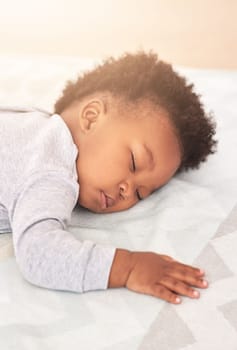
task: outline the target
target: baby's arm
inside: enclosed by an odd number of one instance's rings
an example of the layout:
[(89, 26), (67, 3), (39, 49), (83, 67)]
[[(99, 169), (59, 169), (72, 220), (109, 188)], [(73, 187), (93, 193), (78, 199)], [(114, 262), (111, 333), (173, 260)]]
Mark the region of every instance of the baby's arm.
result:
[(100, 245), (88, 240), (80, 241), (65, 229), (70, 221), (72, 211), (77, 201), (78, 195), (78, 185), (67, 173), (50, 171), (33, 174), (20, 188), (12, 205), (9, 211), (10, 220), (13, 234), (13, 241), (16, 259), (22, 275), (31, 283), (44, 288), (78, 292), (84, 292), (90, 290), (103, 289), (107, 289), (108, 278), (115, 251), (114, 247), (104, 245)]
[(109, 287), (120, 287), (124, 286), (133, 291), (150, 295), (161, 298), (169, 302), (176, 304), (181, 302), (179, 294), (195, 298), (199, 298), (199, 292), (193, 289), (191, 286), (202, 288), (207, 288), (207, 282), (203, 280), (204, 272), (197, 268), (182, 264), (165, 255), (161, 255), (151, 252), (131, 252), (127, 250), (117, 249), (111, 270), (109, 280)]
[(197, 269), (181, 264), (166, 256), (150, 252), (133, 252), (104, 245), (100, 245), (88, 240), (80, 241), (65, 229), (70, 220), (72, 211), (77, 201), (78, 194), (77, 185), (71, 178), (61, 173), (47, 171), (47, 173), (34, 174), (25, 182), (19, 190), (9, 212), (10, 220), (13, 233), (13, 241), (16, 259), (23, 276), (30, 282), (38, 286), (53, 289), (80, 292), (117, 287), (126, 287), (130, 290), (159, 297), (170, 302), (176, 303), (177, 294), (182, 294), (193, 297), (191, 285), (198, 287), (205, 288), (202, 282), (203, 274)]

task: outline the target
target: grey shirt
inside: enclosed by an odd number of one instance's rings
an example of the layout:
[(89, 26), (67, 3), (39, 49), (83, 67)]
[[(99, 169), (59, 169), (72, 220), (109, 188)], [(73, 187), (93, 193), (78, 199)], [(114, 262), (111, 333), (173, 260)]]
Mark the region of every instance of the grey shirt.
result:
[(89, 240), (81, 242), (66, 229), (70, 220), (72, 212), (77, 203), (79, 195), (79, 187), (76, 166), (78, 150), (73, 141), (71, 133), (62, 118), (58, 114), (51, 115), (45, 111), (35, 108), (14, 108), (0, 107), (0, 233), (12, 231), (15, 256), (20, 270), (25, 279), (34, 284), (45, 288), (78, 292), (107, 288), (109, 275), (115, 252), (115, 247), (97, 244)]

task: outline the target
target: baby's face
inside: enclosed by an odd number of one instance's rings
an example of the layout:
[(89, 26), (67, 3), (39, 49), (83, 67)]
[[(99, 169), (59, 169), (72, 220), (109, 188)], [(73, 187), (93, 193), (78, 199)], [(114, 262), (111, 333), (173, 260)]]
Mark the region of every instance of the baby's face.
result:
[(116, 116), (103, 109), (102, 104), (95, 100), (82, 109), (77, 110), (80, 120), (80, 135), (75, 133), (74, 138), (79, 150), (79, 155), (77, 161), (78, 180), (80, 185), (79, 204), (96, 213), (107, 213), (121, 211), (132, 207), (141, 199), (147, 198), (150, 194), (163, 185), (172, 177), (180, 165), (181, 157), (179, 145), (170, 123), (162, 112), (149, 112), (144, 109), (145, 118), (136, 112), (136, 117), (130, 115), (126, 117)]

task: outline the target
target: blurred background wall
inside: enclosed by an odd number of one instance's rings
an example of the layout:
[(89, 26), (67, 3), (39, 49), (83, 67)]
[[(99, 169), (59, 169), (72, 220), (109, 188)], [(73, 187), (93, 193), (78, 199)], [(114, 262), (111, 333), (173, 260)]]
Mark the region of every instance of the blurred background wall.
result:
[(0, 0), (0, 54), (30, 54), (75, 55), (99, 59), (111, 55), (116, 56), (126, 51), (134, 51), (140, 49), (148, 50), (152, 49), (158, 53), (161, 58), (178, 65), (212, 68), (237, 68), (237, 0), (120, 0), (116, 1), (110, 0), (39, 0)]

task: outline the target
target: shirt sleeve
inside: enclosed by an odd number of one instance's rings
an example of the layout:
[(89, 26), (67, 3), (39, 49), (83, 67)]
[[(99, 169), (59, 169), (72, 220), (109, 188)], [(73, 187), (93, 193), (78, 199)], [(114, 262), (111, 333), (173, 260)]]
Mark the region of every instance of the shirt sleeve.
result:
[(66, 230), (68, 224), (71, 218), (71, 214), (77, 202), (79, 187), (78, 183), (67, 175), (54, 171), (43, 174), (34, 174), (30, 178), (17, 192), (9, 214), (13, 235), (13, 242), (16, 259), (20, 270), (25, 279), (31, 283), (44, 288), (77, 292), (82, 292), (108, 288), (108, 279), (116, 248), (111, 246), (97, 244), (89, 240), (80, 241), (72, 234)]

